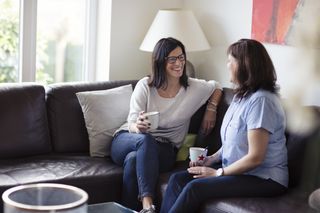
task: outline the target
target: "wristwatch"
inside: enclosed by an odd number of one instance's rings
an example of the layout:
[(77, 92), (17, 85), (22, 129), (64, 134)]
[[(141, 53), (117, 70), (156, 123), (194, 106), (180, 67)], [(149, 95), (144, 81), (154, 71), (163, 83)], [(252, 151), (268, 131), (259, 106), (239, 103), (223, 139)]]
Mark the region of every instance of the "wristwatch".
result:
[(224, 171), (223, 168), (220, 168), (216, 170), (216, 175), (214, 176), (219, 177), (224, 175)]

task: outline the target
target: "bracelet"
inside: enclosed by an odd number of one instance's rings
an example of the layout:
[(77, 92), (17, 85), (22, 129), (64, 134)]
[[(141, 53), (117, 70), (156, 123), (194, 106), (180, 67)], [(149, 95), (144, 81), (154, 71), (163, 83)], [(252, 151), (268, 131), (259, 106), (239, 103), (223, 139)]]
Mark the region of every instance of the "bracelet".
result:
[(208, 103), (209, 104), (210, 104), (216, 107), (218, 106), (217, 102), (213, 101), (212, 102), (209, 98)]
[(208, 111), (217, 112), (216, 108), (210, 107), (207, 106), (206, 109)]
[(212, 104), (207, 104), (207, 108), (217, 109), (217, 106), (211, 105)]

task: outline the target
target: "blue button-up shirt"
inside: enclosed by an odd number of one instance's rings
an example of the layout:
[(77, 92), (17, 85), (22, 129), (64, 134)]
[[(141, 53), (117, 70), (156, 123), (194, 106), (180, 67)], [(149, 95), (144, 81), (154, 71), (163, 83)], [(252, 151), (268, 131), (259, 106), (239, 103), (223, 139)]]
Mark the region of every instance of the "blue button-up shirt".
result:
[(269, 137), (269, 141), (265, 157), (263, 163), (256, 168), (246, 173), (247, 174), (254, 175), (266, 179), (271, 179), (285, 186), (288, 186), (287, 150), (286, 146), (285, 129), (285, 114), (277, 95), (264, 90), (258, 90), (258, 91), (245, 98), (241, 99), (234, 98), (226, 113), (221, 127), (222, 149), (222, 163), (224, 168), (245, 156), (248, 152), (248, 131), (255, 129), (262, 128), (266, 130), (270, 133)]

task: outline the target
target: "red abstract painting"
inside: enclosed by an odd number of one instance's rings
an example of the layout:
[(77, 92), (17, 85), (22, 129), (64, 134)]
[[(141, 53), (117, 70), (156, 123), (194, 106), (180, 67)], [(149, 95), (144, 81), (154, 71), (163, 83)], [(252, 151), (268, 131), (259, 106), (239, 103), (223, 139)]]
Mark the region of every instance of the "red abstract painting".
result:
[(293, 21), (295, 17), (297, 11), (299, 0), (253, 0), (252, 26), (251, 37), (261, 42), (281, 44), (287, 44), (287, 40), (290, 32), (290, 29), (293, 25)]

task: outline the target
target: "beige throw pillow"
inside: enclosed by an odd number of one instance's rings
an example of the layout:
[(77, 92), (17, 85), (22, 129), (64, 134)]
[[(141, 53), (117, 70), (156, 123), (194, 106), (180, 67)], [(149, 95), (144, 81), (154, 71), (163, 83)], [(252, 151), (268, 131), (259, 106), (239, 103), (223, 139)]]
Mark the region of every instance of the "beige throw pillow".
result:
[(90, 155), (94, 157), (104, 157), (110, 155), (110, 150), (114, 132), (123, 124), (125, 123), (129, 112), (130, 99), (132, 94), (132, 85), (127, 85), (107, 90), (89, 91), (76, 93), (78, 99), (83, 111), (84, 117), (85, 122), (89, 137), (90, 147)]

